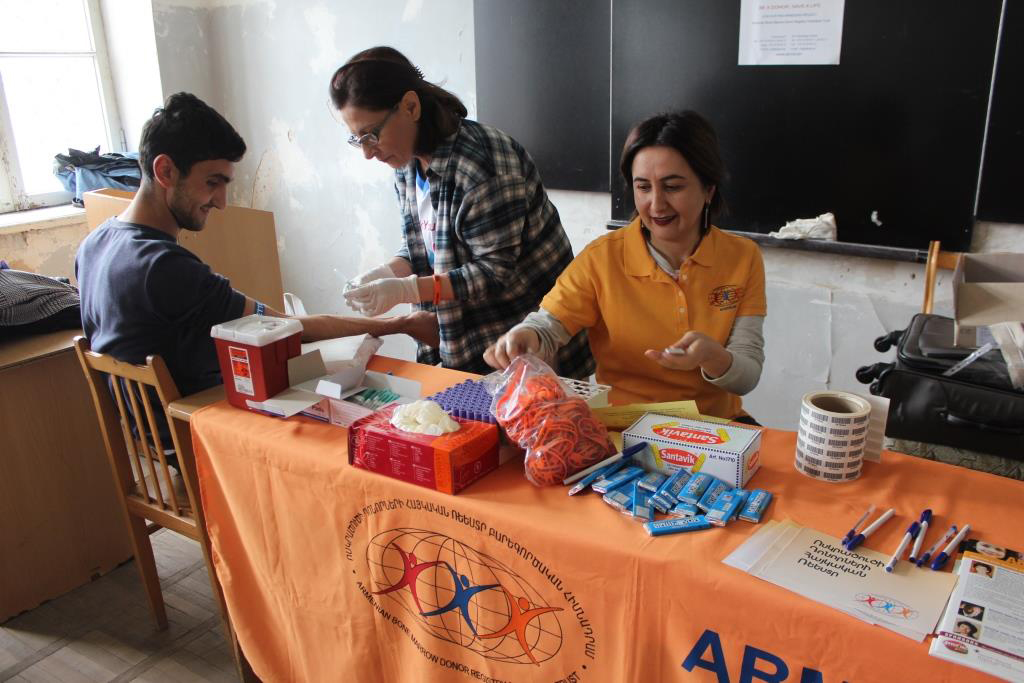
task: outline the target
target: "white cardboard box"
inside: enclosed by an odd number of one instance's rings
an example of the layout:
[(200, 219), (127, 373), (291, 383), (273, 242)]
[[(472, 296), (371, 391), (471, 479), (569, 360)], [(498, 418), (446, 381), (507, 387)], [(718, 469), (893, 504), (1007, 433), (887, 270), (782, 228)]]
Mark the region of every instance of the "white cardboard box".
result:
[(623, 432), (623, 447), (627, 448), (641, 441), (647, 442), (651, 447), (641, 459), (646, 470), (670, 474), (681, 467), (690, 472), (706, 472), (737, 488), (743, 488), (760, 466), (759, 453), (762, 432), (758, 428), (708, 422), (691, 419), (646, 413)]
[(1018, 322), (1024, 320), (1024, 254), (1018, 253), (1001, 252), (978, 254), (964, 253), (959, 260), (953, 276), (955, 329), (954, 342), (957, 346), (972, 347), (976, 345), (975, 329), (980, 326), (1006, 322)]
[(420, 383), (405, 379), (366, 371), (366, 364), (382, 343), (379, 339), (366, 335), (332, 340), (303, 345), (303, 354), (288, 360), (289, 388), (262, 402), (246, 401), (251, 408), (284, 417), (301, 413), (319, 419), (332, 422), (331, 401), (339, 401), (366, 388), (389, 389), (403, 396), (419, 397)]

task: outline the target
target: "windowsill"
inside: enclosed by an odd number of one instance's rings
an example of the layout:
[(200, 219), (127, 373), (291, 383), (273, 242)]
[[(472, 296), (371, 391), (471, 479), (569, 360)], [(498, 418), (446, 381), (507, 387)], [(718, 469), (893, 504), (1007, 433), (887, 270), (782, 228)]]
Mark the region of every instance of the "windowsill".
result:
[(16, 233), (31, 230), (54, 228), (78, 224), (85, 221), (85, 210), (72, 204), (62, 205), (0, 214), (0, 235)]

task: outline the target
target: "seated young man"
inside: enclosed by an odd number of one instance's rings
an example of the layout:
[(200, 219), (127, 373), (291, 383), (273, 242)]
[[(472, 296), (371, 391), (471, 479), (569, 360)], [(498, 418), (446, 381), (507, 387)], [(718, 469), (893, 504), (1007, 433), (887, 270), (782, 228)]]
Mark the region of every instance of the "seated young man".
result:
[[(143, 173), (141, 187), (122, 215), (110, 218), (85, 238), (76, 256), (76, 273), (80, 287), (82, 324), (92, 349), (130, 363), (143, 364), (147, 355), (161, 355), (183, 396), (222, 383), (211, 330), (213, 325), (254, 313), (284, 315), (232, 288), (229, 282), (176, 241), (181, 230), (201, 231), (211, 210), (225, 208), (227, 187), (246, 148), (243, 139), (220, 114), (190, 93), (177, 93), (169, 98), (144, 126), (138, 154)], [(432, 314), (415, 314), (383, 320), (318, 315), (301, 317), (305, 342), (364, 333), (379, 336), (402, 332), (425, 341), (437, 338), (436, 320)]]

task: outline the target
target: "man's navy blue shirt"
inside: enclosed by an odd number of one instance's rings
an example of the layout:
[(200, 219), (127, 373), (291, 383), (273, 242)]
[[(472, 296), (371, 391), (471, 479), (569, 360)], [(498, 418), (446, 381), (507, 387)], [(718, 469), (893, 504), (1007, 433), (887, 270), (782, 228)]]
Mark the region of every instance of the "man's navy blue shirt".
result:
[(125, 362), (143, 364), (148, 355), (161, 355), (181, 394), (186, 395), (220, 384), (222, 380), (210, 331), (211, 326), (243, 316), (245, 296), (231, 287), (227, 278), (215, 273), (194, 254), (177, 243), (173, 237), (159, 230), (111, 218), (85, 238), (75, 260), (81, 298), (82, 324), (92, 349)]

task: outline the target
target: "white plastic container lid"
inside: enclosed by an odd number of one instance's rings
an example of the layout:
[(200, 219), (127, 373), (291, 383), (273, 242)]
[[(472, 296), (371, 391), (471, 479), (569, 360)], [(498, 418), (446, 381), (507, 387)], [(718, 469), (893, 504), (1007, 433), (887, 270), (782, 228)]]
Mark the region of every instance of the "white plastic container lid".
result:
[(257, 347), (261, 347), (286, 338), (303, 330), (302, 324), (295, 318), (283, 318), (255, 314), (216, 325), (211, 328), (211, 337)]

